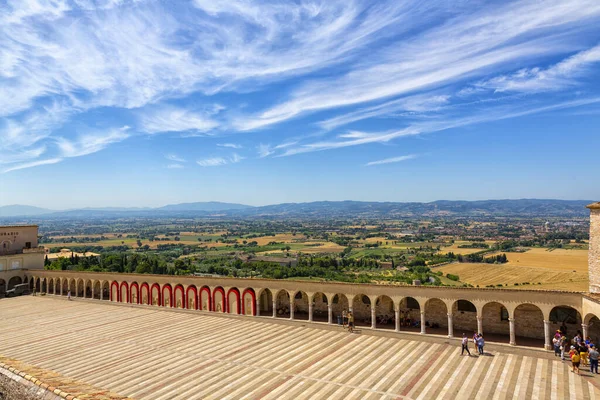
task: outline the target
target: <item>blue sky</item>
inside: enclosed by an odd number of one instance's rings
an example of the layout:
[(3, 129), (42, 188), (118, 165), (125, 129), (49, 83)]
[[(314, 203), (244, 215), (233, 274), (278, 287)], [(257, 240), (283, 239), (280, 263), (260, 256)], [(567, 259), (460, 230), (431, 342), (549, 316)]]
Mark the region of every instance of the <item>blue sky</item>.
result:
[(298, 0), (294, 1), (196, 0), (174, 2), (163, 0), (0, 0), (0, 205), (20, 203), (56, 208), (96, 206), (156, 206), (169, 203), (216, 200), (256, 205), (319, 200), (426, 201), (442, 199), (531, 198), (600, 199), (600, 4), (597, 0), (465, 1), (406, 1)]

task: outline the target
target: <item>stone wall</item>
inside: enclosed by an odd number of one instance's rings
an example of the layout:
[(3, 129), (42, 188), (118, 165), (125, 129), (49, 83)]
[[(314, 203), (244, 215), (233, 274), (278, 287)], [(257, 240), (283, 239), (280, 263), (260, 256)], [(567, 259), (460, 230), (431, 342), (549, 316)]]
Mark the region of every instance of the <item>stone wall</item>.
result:
[(600, 203), (596, 203), (589, 206), (591, 214), (590, 217), (590, 237), (588, 257), (589, 291), (593, 293), (600, 293)]

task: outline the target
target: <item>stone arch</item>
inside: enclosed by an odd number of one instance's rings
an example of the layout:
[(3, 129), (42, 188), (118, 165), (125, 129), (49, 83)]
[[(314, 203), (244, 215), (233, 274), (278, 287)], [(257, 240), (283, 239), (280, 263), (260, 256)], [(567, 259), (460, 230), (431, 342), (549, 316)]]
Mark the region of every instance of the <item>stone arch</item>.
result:
[(79, 297), (84, 297), (85, 284), (83, 279), (79, 279), (76, 283), (76, 296)]
[(173, 303), (173, 307), (186, 309), (186, 304), (185, 291), (182, 284), (177, 284), (174, 289), (174, 293), (173, 295), (174, 299)]
[(77, 296), (76, 285), (76, 280), (73, 278), (69, 280), (69, 284), (68, 288), (71, 293), (72, 296)]
[(436, 298), (431, 298), (426, 300), (424, 307), (425, 315), (425, 328), (427, 333), (435, 333), (442, 334), (447, 332), (448, 324), (448, 309), (446, 303), (440, 299)]
[[(7, 285), (7, 290), (13, 289), (15, 285), (22, 284), (22, 280), (21, 277), (17, 276), (13, 276), (15, 277), (10, 278)], [(0, 293), (3, 293), (1, 290)]]
[(341, 320), (343, 311), (349, 311), (349, 302), (347, 296), (344, 294), (334, 294), (331, 298), (332, 312), (334, 320), (339, 319)]
[(139, 287), (138, 283), (134, 281), (129, 286), (129, 291), (130, 291), (129, 295), (130, 303), (135, 304), (140, 304), (140, 294)]
[(4, 279), (0, 279), (0, 294), (4, 295), (7, 289), (6, 288), (6, 281)]
[(152, 305), (152, 298), (150, 292), (150, 287), (148, 283), (147, 282), (143, 282), (140, 286), (140, 304), (148, 305)]
[(295, 291), (291, 297), (294, 311), (294, 319), (303, 320), (309, 320), (309, 297), (307, 293), (303, 291)]
[(103, 281), (101, 285), (102, 289), (102, 299), (107, 301), (110, 300), (110, 286), (109, 281)]
[(458, 299), (452, 303), (451, 309), (453, 320), (453, 329), (459, 331), (457, 335), (464, 333), (468, 336), (473, 336), (473, 333), (478, 331), (478, 325), (477, 320), (478, 310), (476, 305), (471, 301), (462, 299)]
[(165, 284), (164, 284), (162, 288), (162, 292), (163, 306), (172, 308), (174, 307), (173, 300), (173, 291), (171, 286), (169, 283)]
[(372, 306), (370, 297), (364, 294), (358, 294), (353, 297), (352, 304), (352, 310), (354, 317), (354, 322), (356, 326), (371, 326), (372, 323), (371, 318), (371, 308)]
[(35, 282), (35, 290), (36, 292), (40, 292), (41, 290), (41, 281), (39, 277), (36, 277), (34, 278)]
[(158, 306), (162, 306), (162, 294), (160, 286), (158, 283), (153, 283), (151, 287), (150, 286), (151, 305)]
[(93, 298), (99, 300), (101, 297), (101, 289), (102, 289), (100, 280), (99, 282), (97, 279), (94, 283), (93, 290), (94, 295)]
[(114, 302), (119, 302), (120, 300), (120, 296), (119, 285), (117, 281), (112, 281), (110, 287), (110, 300)]
[(69, 290), (69, 281), (67, 278), (63, 278), (62, 281), (62, 293), (65, 297), (66, 296)]
[(489, 302), (484, 304), (481, 311), (482, 325), (483, 334), (485, 339), (494, 341), (510, 343), (510, 332), (509, 319), (510, 317), (508, 309), (504, 304), (497, 302)]
[(561, 328), (567, 328), (567, 333), (571, 338), (574, 337), (576, 332), (581, 330), (581, 326), (583, 322), (580, 312), (576, 309), (574, 307), (561, 305), (557, 305), (550, 310), (549, 316), (550, 326), (553, 332)]
[(43, 293), (47, 292), (47, 280), (46, 278), (42, 278), (41, 281), (41, 292)]
[(227, 313), (236, 314), (241, 314), (240, 293), (237, 288), (233, 287), (228, 290), (227, 294), (227, 298), (226, 305)]
[(242, 315), (249, 315), (253, 316), (257, 315), (256, 312), (256, 297), (254, 289), (250, 288), (246, 288), (242, 293), (241, 305), (242, 307)]
[(34, 278), (31, 278), (29, 281), (29, 287), (30, 291), (33, 291), (34, 286), (35, 282), (34, 283)]
[(84, 293), (84, 297), (87, 298), (92, 298), (93, 284), (94, 283), (90, 280), (86, 280), (85, 282)]
[(271, 290), (267, 288), (263, 288), (265, 289), (260, 290), (258, 294), (259, 304), (259, 311), (261, 315), (269, 315), (269, 316), (273, 315), (273, 294)]
[(219, 286), (213, 290), (213, 299), (212, 297), (213, 303), (212, 310), (216, 312), (220, 312), (222, 313), (226, 312), (226, 301), (225, 292), (223, 288)]
[(587, 326), (587, 335), (597, 347), (600, 343), (600, 319), (596, 315), (592, 313), (588, 313), (584, 318), (584, 322)]
[(540, 347), (544, 347), (544, 315), (541, 309), (536, 305), (528, 303), (522, 303), (515, 308), (513, 314), (515, 330), (515, 338), (516, 344)]
[(54, 294), (54, 278), (50, 278), (48, 282), (47, 291), (48, 294)]
[(61, 278), (57, 278), (55, 281), (55, 294), (58, 295), (62, 295), (63, 290), (62, 289), (62, 282), (63, 282)]
[(188, 309), (197, 310), (198, 308), (198, 294), (196, 286), (192, 285), (191, 285), (187, 287), (185, 294), (186, 302), (187, 302), (186, 307)]
[(127, 282), (123, 281), (120, 285), (119, 301), (125, 303), (130, 303), (129, 292), (129, 286)]
[(289, 318), (290, 314), (290, 296), (287, 291), (282, 289), (278, 291), (275, 297), (276, 301), (276, 316), (283, 318)]
[(399, 303), (399, 308), (400, 328), (401, 330), (416, 331), (416, 332), (420, 331), (420, 318), (421, 306), (419, 302), (416, 298), (408, 296), (401, 299)]
[(213, 308), (213, 303), (212, 294), (210, 288), (207, 286), (203, 286), (200, 290), (198, 295), (199, 301), (199, 309), (205, 311), (211, 311), (215, 308)]
[(385, 295), (381, 295), (376, 298), (375, 303), (376, 325), (377, 328), (388, 329), (395, 329), (395, 307), (394, 302), (391, 297)]
[(322, 292), (317, 292), (312, 295), (311, 301), (313, 305), (313, 321), (328, 322), (328, 302), (329, 300), (326, 294)]

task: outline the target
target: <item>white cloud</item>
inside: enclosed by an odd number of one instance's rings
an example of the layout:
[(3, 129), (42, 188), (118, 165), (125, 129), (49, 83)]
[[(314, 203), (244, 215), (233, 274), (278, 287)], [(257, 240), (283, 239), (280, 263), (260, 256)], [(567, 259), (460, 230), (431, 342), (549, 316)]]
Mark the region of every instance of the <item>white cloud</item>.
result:
[(376, 161), (369, 162), (364, 165), (367, 166), (371, 166), (384, 164), (395, 163), (409, 160), (414, 159), (418, 157), (418, 155), (414, 154), (409, 154), (411, 155), (407, 155), (389, 158)]
[(94, 132), (81, 135), (75, 140), (70, 140), (62, 137), (57, 139), (57, 145), (60, 151), (61, 157), (78, 157), (94, 153), (102, 150), (111, 144), (120, 142), (128, 138), (130, 135), (125, 132), (130, 128), (125, 126), (117, 129), (112, 129), (105, 133)]
[(213, 167), (220, 166), (228, 164), (237, 163), (245, 158), (234, 152), (230, 157), (226, 158), (227, 157), (215, 157), (202, 159), (197, 161), (197, 164), (203, 167)]
[(242, 147), (241, 145), (232, 143), (224, 143), (222, 144), (217, 144), (217, 146), (222, 147), (237, 149), (241, 149)]
[(168, 154), (164, 157), (168, 160), (173, 161), (179, 163), (183, 163), (187, 161), (183, 158), (175, 154)]
[(60, 158), (51, 158), (53, 159), (38, 160), (36, 161), (17, 164), (2, 169), (2, 173), (5, 173), (17, 170), (34, 167), (44, 165), (55, 164), (60, 162), (64, 159)]
[(211, 130), (219, 126), (219, 123), (208, 116), (201, 113), (196, 113), (185, 109), (169, 106), (163, 106), (161, 107), (151, 107), (141, 112), (139, 117), (140, 129), (145, 132), (151, 134), (165, 132), (180, 132), (191, 131), (203, 133)]
[(181, 169), (185, 167), (181, 164), (179, 164), (173, 163), (175, 164), (171, 164), (167, 165), (167, 168), (170, 169)]

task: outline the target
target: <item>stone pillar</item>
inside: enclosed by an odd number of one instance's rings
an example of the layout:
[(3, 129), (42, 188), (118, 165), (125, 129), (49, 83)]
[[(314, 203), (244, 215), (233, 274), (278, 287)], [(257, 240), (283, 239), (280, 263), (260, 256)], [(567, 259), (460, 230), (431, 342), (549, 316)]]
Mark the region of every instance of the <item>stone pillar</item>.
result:
[(101, 282), (100, 293), (100, 300), (103, 300), (103, 285)]
[(277, 313), (276, 304), (276, 300), (273, 300), (272, 305), (273, 310), (272, 313), (272, 317), (275, 318), (276, 318)]
[(453, 315), (452, 313), (448, 313), (448, 337), (451, 338), (453, 337)]
[(332, 324), (333, 322), (333, 315), (332, 304), (328, 304), (328, 324)]
[(552, 348), (551, 340), (550, 335), (551, 337), (550, 321), (544, 320), (544, 334), (545, 338), (544, 347), (547, 350), (551, 350)]
[(509, 318), (510, 339), (509, 345), (516, 345), (515, 332), (515, 319), (513, 318)]
[(256, 316), (259, 317), (260, 317), (260, 299), (256, 299)]
[(372, 307), (371, 310), (371, 329), (376, 329), (376, 307)]
[(400, 313), (399, 309), (396, 309), (395, 312), (395, 331), (398, 332), (400, 331)]
[(60, 290), (60, 294), (62, 297), (63, 293), (63, 287), (64, 285), (61, 281)]
[(308, 317), (308, 321), (311, 322), (313, 321), (313, 303), (311, 302), (309, 302), (309, 306), (308, 313), (309, 313)]
[(483, 335), (483, 317), (478, 315), (477, 318), (477, 325), (478, 333)]
[(588, 257), (589, 292), (593, 293), (600, 293), (600, 201), (587, 206), (590, 210), (590, 233)]
[(421, 321), (421, 334), (426, 334), (426, 324), (425, 311), (421, 311), (420, 313)]
[(293, 320), (294, 318), (294, 303), (295, 305), (294, 299), (290, 299), (290, 320)]
[(588, 333), (588, 324), (582, 324), (582, 333), (584, 341), (585, 341), (586, 337), (587, 339)]
[(92, 282), (91, 293), (91, 298), (94, 299), (94, 288), (95, 284), (93, 283)]

